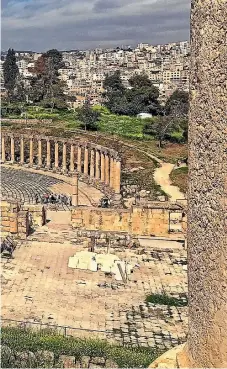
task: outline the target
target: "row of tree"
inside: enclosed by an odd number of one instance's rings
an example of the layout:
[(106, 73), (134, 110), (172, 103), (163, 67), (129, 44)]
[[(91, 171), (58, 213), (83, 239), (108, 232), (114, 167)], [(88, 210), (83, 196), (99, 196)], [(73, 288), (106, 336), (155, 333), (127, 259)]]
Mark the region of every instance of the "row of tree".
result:
[(116, 71), (115, 73), (106, 77), (104, 83), (104, 87), (105, 91), (104, 96), (106, 101), (106, 105), (110, 111), (116, 114), (120, 114), (125, 115), (134, 116), (142, 112), (150, 113), (153, 115), (158, 115), (161, 111), (161, 107), (158, 101), (159, 94), (159, 90), (155, 87), (146, 75), (135, 75), (129, 79), (130, 88), (125, 88), (121, 79), (120, 71)]
[(3, 67), (4, 84), (7, 95), (7, 103), (27, 102), (31, 101), (34, 103), (42, 103), (43, 106), (54, 108), (66, 108), (66, 96), (64, 93), (64, 82), (60, 80), (58, 70), (64, 66), (62, 59), (62, 55), (58, 50), (54, 49), (48, 51), (42, 54), (40, 58), (36, 62), (34, 67), (30, 70), (33, 74), (33, 77), (28, 78), (26, 82), (21, 78), (16, 61), (15, 51), (13, 49), (9, 49)]
[(186, 117), (188, 113), (188, 93), (183, 91), (178, 90), (172, 94), (163, 108), (158, 101), (159, 95), (159, 89), (153, 85), (151, 81), (146, 74), (135, 75), (129, 79), (130, 88), (125, 88), (121, 79), (120, 71), (116, 71), (115, 73), (105, 78), (104, 85), (105, 92), (104, 95), (106, 101), (105, 104), (111, 112), (124, 115), (134, 116), (142, 112), (146, 113), (150, 113), (154, 116), (161, 115), (169, 115), (171, 114), (177, 117)]
[(104, 94), (105, 100), (105, 104), (111, 112), (116, 114), (134, 116), (140, 113), (150, 113), (155, 118), (147, 120), (144, 126), (143, 133), (155, 136), (159, 141), (159, 145), (162, 146), (163, 141), (165, 138), (169, 138), (174, 131), (179, 132), (181, 131), (185, 141), (187, 140), (189, 100), (189, 97), (187, 92), (180, 90), (176, 90), (169, 98), (164, 106), (160, 105), (158, 98), (159, 98), (159, 90), (152, 83), (146, 74), (135, 75), (129, 79), (130, 88), (126, 89), (123, 84), (121, 78), (120, 71), (116, 71), (115, 73), (105, 78), (104, 87), (106, 91)]
[[(177, 90), (173, 93), (167, 101), (164, 107), (159, 104), (159, 90), (152, 83), (146, 74), (139, 75), (135, 75), (129, 79), (130, 88), (125, 88), (121, 78), (120, 70), (111, 75), (107, 75), (104, 81), (104, 95), (105, 105), (112, 113), (120, 115), (134, 116), (140, 113), (150, 113), (154, 118), (146, 121), (143, 132), (157, 137), (161, 146), (164, 139), (170, 137), (173, 131), (182, 131), (186, 141), (187, 139), (187, 120), (189, 103), (188, 93), (183, 91)], [(40, 104), (53, 110), (54, 108), (63, 109), (67, 108), (66, 99), (71, 98), (64, 94), (65, 83), (59, 79), (59, 69), (64, 67), (61, 53), (55, 49), (50, 50), (42, 54), (31, 71), (33, 75), (26, 83), (21, 79), (16, 61), (15, 51), (9, 48), (5, 62), (3, 65), (4, 81), (7, 94), (7, 103), (15, 102), (19, 102)], [(77, 111), (77, 117), (82, 123), (83, 129), (97, 130), (97, 122), (100, 116), (100, 114), (92, 109), (88, 102), (85, 106)]]

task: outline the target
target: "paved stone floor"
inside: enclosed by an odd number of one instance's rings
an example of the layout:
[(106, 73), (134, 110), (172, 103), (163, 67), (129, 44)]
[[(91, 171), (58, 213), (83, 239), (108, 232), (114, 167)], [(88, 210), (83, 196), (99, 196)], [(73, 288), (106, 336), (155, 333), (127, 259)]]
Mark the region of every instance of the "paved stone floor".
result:
[[(135, 250), (128, 250), (121, 252), (115, 252), (121, 259), (125, 258), (129, 261), (138, 263), (139, 267), (135, 269), (126, 286), (119, 284), (101, 272), (94, 272), (72, 269), (68, 268), (68, 260), (74, 253), (87, 247), (81, 240), (76, 238), (75, 233), (66, 225), (61, 229), (60, 225), (52, 226), (50, 221), (46, 226), (40, 228), (16, 249), (12, 260), (2, 259), (2, 317), (7, 319), (26, 320), (89, 329), (102, 330), (110, 332), (101, 335), (124, 344), (131, 345), (156, 346), (161, 349), (166, 349), (185, 341), (185, 337), (187, 330), (187, 307), (171, 307), (146, 303), (144, 298), (151, 293), (159, 293), (163, 290), (177, 297), (186, 293), (187, 289), (186, 271), (183, 265), (186, 261), (186, 251), (181, 249), (168, 252), (165, 248), (160, 252), (150, 251), (141, 255)], [(105, 281), (110, 285), (106, 289), (97, 285)], [(86, 332), (82, 331), (76, 331), (77, 336), (85, 336)]]
[[(25, 203), (35, 203), (35, 196), (37, 193), (40, 198), (44, 193), (62, 193), (70, 195), (72, 191), (72, 188), (70, 184), (59, 178), (59, 174), (54, 177), (37, 172), (36, 174), (34, 170), (22, 169), (9, 167), (1, 165), (1, 195), (6, 198), (19, 200)], [(89, 205), (97, 202), (102, 197), (102, 193), (96, 189), (82, 182), (79, 182), (79, 205)]]

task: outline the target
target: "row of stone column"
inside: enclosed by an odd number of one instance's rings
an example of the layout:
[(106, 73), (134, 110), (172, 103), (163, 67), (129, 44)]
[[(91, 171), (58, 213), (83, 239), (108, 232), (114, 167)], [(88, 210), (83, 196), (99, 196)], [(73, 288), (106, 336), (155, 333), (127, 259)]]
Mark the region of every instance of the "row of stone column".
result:
[[(72, 174), (76, 170), (78, 172), (109, 185), (116, 193), (120, 193), (120, 182), (121, 164), (120, 159), (112, 155), (107, 151), (101, 149), (91, 148), (89, 152), (88, 146), (84, 145), (76, 145), (70, 142), (70, 163), (69, 170)], [(62, 165), (60, 169), (59, 164), (59, 140), (54, 140), (54, 170), (62, 170), (65, 174), (67, 171), (67, 141), (62, 141)], [(46, 168), (51, 170), (51, 146), (50, 139), (35, 138), (38, 142), (38, 167), (42, 167), (42, 140), (46, 141)], [(34, 137), (29, 137), (29, 165), (34, 166)], [(15, 140), (14, 136), (10, 136), (10, 147), (11, 163), (15, 163)], [(24, 153), (24, 137), (20, 137), (20, 163), (22, 166), (25, 162)], [(5, 136), (2, 136), (1, 155), (1, 161), (6, 162)], [(75, 169), (75, 150), (77, 147), (77, 165)], [(83, 171), (82, 169), (82, 147), (84, 150)]]

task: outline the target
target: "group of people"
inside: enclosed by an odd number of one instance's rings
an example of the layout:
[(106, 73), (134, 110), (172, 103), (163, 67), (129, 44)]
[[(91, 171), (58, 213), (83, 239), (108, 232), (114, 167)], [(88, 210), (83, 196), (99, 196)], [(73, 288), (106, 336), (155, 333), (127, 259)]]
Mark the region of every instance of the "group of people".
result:
[(62, 204), (70, 206), (72, 206), (72, 196), (64, 194), (63, 194), (48, 193), (44, 194), (40, 197), (37, 193), (35, 196), (35, 201), (37, 205), (39, 203), (44, 204)]

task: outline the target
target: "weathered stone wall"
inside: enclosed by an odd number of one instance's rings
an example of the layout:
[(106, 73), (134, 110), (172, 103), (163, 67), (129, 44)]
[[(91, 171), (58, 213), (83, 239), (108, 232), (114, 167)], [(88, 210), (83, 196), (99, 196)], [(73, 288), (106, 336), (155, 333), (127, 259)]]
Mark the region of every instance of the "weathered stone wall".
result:
[(85, 207), (79, 207), (72, 210), (72, 214), (71, 223), (73, 228), (80, 229), (103, 231), (122, 232), (126, 232), (135, 235), (144, 235), (148, 236), (152, 235), (159, 236), (168, 236), (171, 223), (170, 214), (180, 214), (176, 217), (179, 219), (178, 224), (181, 224), (182, 212), (178, 207), (157, 207), (146, 208), (134, 207), (130, 209), (109, 209)]
[(20, 214), (20, 209), (18, 203), (13, 201), (9, 202), (5, 201), (2, 201), (0, 205), (1, 217), (1, 237), (4, 237), (10, 235), (20, 235), (25, 232), (26, 234), (26, 213), (25, 215), (21, 213)]
[(191, 360), (190, 366), (199, 367), (227, 367), (227, 229), (226, 225), (227, 185), (227, 86), (226, 78), (227, 70), (227, 0), (193, 0), (192, 4), (191, 23), (191, 71), (189, 141), (189, 177), (188, 206), (188, 262), (189, 284), (189, 323), (188, 346), (189, 359)]
[(29, 233), (29, 221), (28, 216), (29, 212), (32, 214), (33, 226), (42, 226), (45, 222), (46, 216), (44, 207), (39, 205), (35, 206), (30, 205), (29, 206), (24, 206), (14, 201), (6, 201), (2, 200), (0, 205), (1, 219), (0, 230), (1, 228), (1, 237), (5, 237), (9, 235), (14, 235), (21, 239), (25, 239)]

